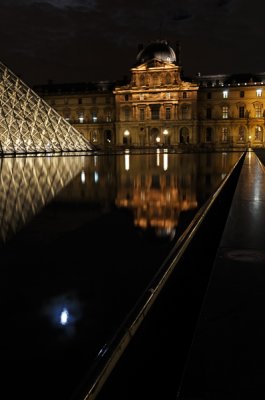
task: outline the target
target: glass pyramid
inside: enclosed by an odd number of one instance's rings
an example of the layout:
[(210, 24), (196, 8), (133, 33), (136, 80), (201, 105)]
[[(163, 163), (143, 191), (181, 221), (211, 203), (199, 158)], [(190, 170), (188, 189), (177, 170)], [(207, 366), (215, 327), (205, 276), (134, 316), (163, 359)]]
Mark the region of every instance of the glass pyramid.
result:
[(49, 153), (57, 153), (83, 151), (93, 151), (93, 146), (81, 134), (42, 99), (19, 78), (2, 63), (0, 61), (0, 156), (20, 154)]

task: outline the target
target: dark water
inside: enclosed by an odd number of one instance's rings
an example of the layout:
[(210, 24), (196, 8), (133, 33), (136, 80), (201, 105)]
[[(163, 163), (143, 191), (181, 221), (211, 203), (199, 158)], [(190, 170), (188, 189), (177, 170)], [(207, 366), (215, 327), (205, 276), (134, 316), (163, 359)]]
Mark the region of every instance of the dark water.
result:
[(147, 286), (174, 244), (201, 206), (215, 190), (240, 157), (242, 153), (169, 154), (163, 151), (154, 154), (136, 155), (128, 154), (116, 155), (19, 158), (1, 159), (1, 209), (0, 213), (1, 257), (1, 307), (2, 311), (1, 348), (3, 391), (7, 390), (11, 399), (21, 396), (31, 399), (69, 399), (104, 346), (110, 341), (114, 334)]

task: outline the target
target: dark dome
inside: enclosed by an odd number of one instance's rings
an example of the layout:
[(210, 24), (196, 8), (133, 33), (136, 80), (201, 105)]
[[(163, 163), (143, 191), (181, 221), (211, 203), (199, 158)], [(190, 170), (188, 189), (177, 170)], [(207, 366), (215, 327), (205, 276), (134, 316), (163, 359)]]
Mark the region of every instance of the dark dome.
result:
[(136, 58), (138, 64), (143, 63), (144, 63), (153, 59), (157, 59), (161, 61), (173, 63), (177, 62), (176, 61), (176, 55), (174, 51), (165, 40), (160, 40), (153, 42), (148, 45), (141, 50), (138, 54)]

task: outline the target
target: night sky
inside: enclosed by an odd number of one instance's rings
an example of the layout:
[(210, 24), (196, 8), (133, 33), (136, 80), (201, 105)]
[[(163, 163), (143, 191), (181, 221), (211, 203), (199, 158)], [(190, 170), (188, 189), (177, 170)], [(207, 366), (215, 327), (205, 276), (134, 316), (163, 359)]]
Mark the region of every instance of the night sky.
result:
[(116, 80), (130, 74), (130, 68), (134, 65), (139, 43), (147, 44), (152, 40), (167, 39), (174, 49), (176, 41), (180, 41), (182, 63), (184, 75), (189, 76), (195, 74), (249, 72), (265, 72), (265, 62), (264, 47), (265, 29), (264, 18), (265, 4), (264, 0), (182, 0), (44, 0), (0, 0), (0, 13), (1, 17), (0, 30), (0, 60), (19, 76), (29, 85), (42, 84), (51, 80), (55, 83), (68, 82), (85, 82), (103, 80)]

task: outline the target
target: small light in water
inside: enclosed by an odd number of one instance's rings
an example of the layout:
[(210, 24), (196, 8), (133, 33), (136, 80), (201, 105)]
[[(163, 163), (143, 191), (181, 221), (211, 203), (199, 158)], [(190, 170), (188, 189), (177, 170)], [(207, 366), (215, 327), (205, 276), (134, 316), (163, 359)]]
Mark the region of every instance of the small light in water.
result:
[(61, 313), (60, 317), (60, 321), (61, 325), (66, 325), (68, 323), (69, 315), (69, 314), (66, 308), (65, 307)]

